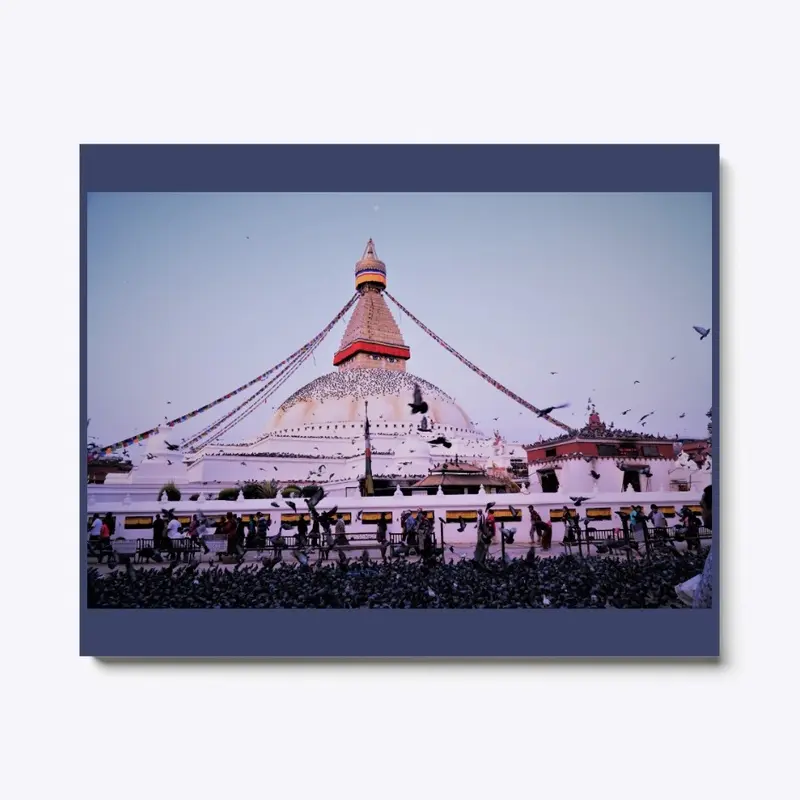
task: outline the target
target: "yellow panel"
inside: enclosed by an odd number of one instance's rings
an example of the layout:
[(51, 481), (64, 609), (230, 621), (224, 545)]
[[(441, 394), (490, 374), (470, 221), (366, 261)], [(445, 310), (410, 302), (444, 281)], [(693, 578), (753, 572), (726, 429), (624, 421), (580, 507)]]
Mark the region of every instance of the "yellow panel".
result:
[(387, 523), (391, 523), (393, 520), (393, 516), (392, 512), (363, 512), (360, 520), (365, 523), (378, 523), (382, 517), (387, 517)]
[(477, 519), (477, 511), (450, 511), (446, 511), (445, 520), (449, 523), (454, 522), (452, 523), (458, 522), (460, 517), (467, 522), (475, 522)]
[(129, 529), (149, 528), (153, 526), (154, 518), (150, 516), (131, 516), (129, 517), (125, 517), (124, 524), (124, 528)]

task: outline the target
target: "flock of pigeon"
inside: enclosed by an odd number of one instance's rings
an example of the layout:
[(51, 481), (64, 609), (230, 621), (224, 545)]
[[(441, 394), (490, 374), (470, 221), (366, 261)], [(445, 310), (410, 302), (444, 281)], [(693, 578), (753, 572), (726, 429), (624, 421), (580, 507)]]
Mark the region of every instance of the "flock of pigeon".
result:
[(541, 559), (531, 551), (526, 557), (505, 562), (488, 558), (479, 564), (471, 560), (425, 565), (423, 561), (326, 563), (318, 562), (315, 566), (267, 562), (228, 569), (218, 566), (200, 570), (196, 564), (152, 569), (119, 569), (106, 575), (91, 567), (88, 577), (88, 603), (91, 608), (590, 608), (673, 608), (686, 607), (676, 596), (675, 587), (702, 571), (705, 554), (664, 550), (647, 559), (629, 561), (597, 556), (582, 558), (566, 555)]

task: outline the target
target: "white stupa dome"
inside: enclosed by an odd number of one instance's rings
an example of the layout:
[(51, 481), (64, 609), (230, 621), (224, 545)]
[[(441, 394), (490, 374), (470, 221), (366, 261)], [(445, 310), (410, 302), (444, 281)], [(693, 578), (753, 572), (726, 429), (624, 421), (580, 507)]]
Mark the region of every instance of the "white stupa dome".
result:
[(330, 436), (362, 435), (366, 400), (372, 434), (409, 434), (421, 423), (422, 415), (412, 415), (409, 405), (413, 396), (414, 385), (418, 384), (429, 407), (427, 415), (429, 425), (436, 423), (437, 431), (455, 434), (474, 434), (475, 430), (467, 414), (451, 397), (434, 385), (405, 371), (369, 368), (371, 369), (349, 369), (326, 374), (299, 389), (278, 408), (266, 428), (266, 433)]

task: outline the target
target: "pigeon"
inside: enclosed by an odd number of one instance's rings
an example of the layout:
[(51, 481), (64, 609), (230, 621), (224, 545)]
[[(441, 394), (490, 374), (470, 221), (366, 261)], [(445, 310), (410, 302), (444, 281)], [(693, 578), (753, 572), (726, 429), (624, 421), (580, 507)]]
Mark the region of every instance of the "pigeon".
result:
[(514, 537), (516, 533), (516, 528), (505, 528), (501, 522), (500, 532), (506, 545), (514, 543)]
[(559, 373), (556, 371), (551, 371), (550, 373), (551, 375), (555, 375)]
[(464, 519), (460, 517), (458, 519), (459, 525), (458, 532), (463, 532), (466, 528), (466, 523)]
[(277, 471), (278, 471), (278, 467), (276, 466), (274, 466), (274, 470)]
[(561, 404), (552, 406), (542, 409), (536, 413), (538, 417), (543, 417), (550, 414), (554, 410), (568, 407), (570, 403)]
[(591, 470), (590, 473), (589, 473), (594, 480), (599, 480), (600, 476), (595, 470)]
[(435, 439), (428, 442), (431, 445), (442, 445), (448, 449), (452, 447), (452, 445), (444, 436), (440, 436)]
[(693, 326), (693, 328), (700, 336), (701, 342), (705, 338), (711, 333), (710, 329), (703, 328), (699, 326)]
[(588, 463), (591, 463), (594, 459), (594, 457), (590, 456), (583, 456), (584, 460)]
[(146, 459), (151, 460), (155, 458), (155, 456), (151, 453), (146, 454)]
[(685, 412), (683, 413), (681, 413), (678, 418), (682, 418), (681, 419), (685, 417)]
[(640, 381), (638, 380), (633, 381), (634, 385), (636, 384), (640, 384)]
[(488, 512), (495, 504), (495, 502), (488, 502), (486, 506), (486, 512)]
[(169, 465), (172, 465), (173, 462), (171, 460), (167, 460), (167, 462), (165, 462)]
[(286, 500), (286, 505), (296, 512), (297, 511), (296, 504), (290, 500)]
[(279, 504), (276, 502), (272, 502), (271, 505), (272, 507), (276, 508), (280, 508)]
[(639, 421), (641, 422), (645, 420), (648, 417), (655, 413), (656, 412), (652, 411), (642, 416)]
[(413, 402), (408, 404), (411, 409), (411, 414), (419, 414), (417, 413), (425, 414), (428, 410), (428, 404), (423, 399), (421, 390), (418, 384), (414, 384)]
[(240, 465), (247, 466), (246, 462), (243, 461), (239, 463), (242, 464)]
[(671, 362), (673, 359), (674, 361), (676, 357), (674, 356), (670, 358)]
[(631, 410), (630, 408), (626, 410), (620, 413), (623, 415), (625, 415), (631, 411), (632, 409)]
[(519, 513), (519, 511), (515, 508), (513, 506), (509, 506), (509, 510), (513, 517), (516, 517)]
[(591, 498), (580, 496), (576, 497), (570, 496), (570, 500), (573, 502), (576, 507), (580, 506), (583, 502), (588, 500)]

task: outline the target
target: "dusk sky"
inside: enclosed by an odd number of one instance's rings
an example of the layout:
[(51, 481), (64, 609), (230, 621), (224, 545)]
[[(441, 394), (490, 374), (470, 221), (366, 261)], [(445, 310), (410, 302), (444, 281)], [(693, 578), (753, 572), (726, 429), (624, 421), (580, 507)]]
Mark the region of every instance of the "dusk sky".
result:
[[(539, 408), (568, 401), (573, 405), (553, 415), (572, 426), (584, 424), (589, 396), (605, 422), (667, 436), (704, 436), (712, 397), (712, 335), (701, 342), (692, 325), (712, 327), (712, 195), (708, 194), (195, 194), (90, 194), (88, 201), (88, 433), (100, 446), (129, 437), (212, 401), (272, 367), (322, 330), (354, 293), (354, 267), (370, 236), (387, 268), (388, 290), (426, 325), (485, 372)], [(443, 388), (489, 434), (495, 425), (511, 441), (528, 442), (562, 433), (489, 385), (431, 339), (387, 299), (412, 355), (407, 370)], [(220, 441), (247, 441), (264, 430), (275, 407), (305, 383), (334, 368), (331, 362), (347, 323), (342, 319), (316, 351), (276, 393)], [(245, 399), (257, 386), (183, 424), (175, 432), (178, 440), (199, 431)], [(655, 410), (642, 429), (638, 417)]]

